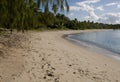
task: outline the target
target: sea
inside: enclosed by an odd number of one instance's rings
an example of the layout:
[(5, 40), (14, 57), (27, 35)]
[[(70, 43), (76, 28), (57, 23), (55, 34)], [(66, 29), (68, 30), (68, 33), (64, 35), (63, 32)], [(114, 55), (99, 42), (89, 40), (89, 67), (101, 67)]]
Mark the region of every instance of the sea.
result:
[(80, 46), (82, 45), (83, 46), (87, 48), (97, 52), (101, 54), (103, 54), (103, 53), (107, 55), (108, 56), (113, 57), (119, 60), (120, 60), (120, 30), (107, 30), (103, 31), (89, 32), (82, 32), (80, 33), (67, 35), (67, 36), (66, 38), (70, 40)]

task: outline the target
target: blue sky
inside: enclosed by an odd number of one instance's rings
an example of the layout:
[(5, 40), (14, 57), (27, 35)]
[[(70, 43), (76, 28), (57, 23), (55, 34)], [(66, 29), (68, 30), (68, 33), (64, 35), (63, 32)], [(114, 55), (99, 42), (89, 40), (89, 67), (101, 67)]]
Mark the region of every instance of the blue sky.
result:
[(106, 23), (111, 24), (120, 24), (120, 0), (68, 0), (69, 6), (70, 6), (70, 10), (68, 14), (66, 15), (72, 19), (76, 18), (80, 21), (88, 20), (96, 22)]

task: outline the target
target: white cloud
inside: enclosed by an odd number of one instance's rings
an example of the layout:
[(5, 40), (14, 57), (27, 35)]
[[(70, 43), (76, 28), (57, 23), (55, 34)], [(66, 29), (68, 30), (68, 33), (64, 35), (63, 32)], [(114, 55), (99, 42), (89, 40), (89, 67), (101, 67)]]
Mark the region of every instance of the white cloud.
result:
[(86, 0), (82, 2), (77, 2), (78, 5), (82, 3), (85, 4), (91, 4), (99, 2), (101, 0)]
[(74, 16), (74, 13), (70, 13), (69, 16)]
[(77, 9), (85, 11), (89, 14), (89, 17), (87, 18), (90, 18), (94, 20), (98, 20), (100, 18), (95, 14), (94, 10), (95, 10), (91, 5), (91, 4), (99, 2), (101, 0), (86, 0), (82, 2), (78, 2), (75, 4), (78, 4), (76, 5), (80, 7)]
[(70, 10), (77, 11), (79, 11), (81, 8), (77, 6), (70, 6)]
[(96, 8), (97, 10), (104, 11), (104, 10), (103, 6), (100, 6)]
[(86, 16), (83, 18), (88, 20), (90, 17), (88, 16)]
[(97, 3), (101, 0), (84, 0), (80, 2), (76, 2), (76, 5), (72, 6), (70, 6), (70, 10), (72, 10), (73, 12), (69, 14), (69, 17), (74, 18), (74, 17), (79, 18), (80, 16), (79, 15), (75, 15), (74, 11), (75, 11), (79, 12), (77, 13), (84, 11), (88, 13), (88, 15), (84, 15), (83, 18), (83, 20), (97, 21), (98, 22), (110, 24), (120, 24), (120, 12), (118, 13), (119, 12), (114, 13), (116, 12), (112, 13), (110, 13), (102, 12), (105, 13), (101, 16), (96, 14), (95, 11), (96, 10), (103, 11), (107, 8), (103, 8), (106, 6), (110, 7), (108, 6), (117, 6), (115, 7), (120, 8), (120, 4), (118, 3), (109, 3), (105, 5), (97, 6), (99, 7), (97, 7), (93, 5)]
[(102, 16), (100, 18), (98, 21), (98, 22), (110, 24), (120, 24), (120, 13), (107, 13)]
[(79, 3), (79, 7), (83, 10), (87, 11), (91, 12), (89, 11), (94, 11), (94, 8), (88, 5), (83, 3)]
[(114, 3), (109, 3), (105, 5), (107, 6), (113, 6), (118, 4), (116, 3), (112, 2)]
[(117, 7), (120, 8), (120, 4), (118, 4)]

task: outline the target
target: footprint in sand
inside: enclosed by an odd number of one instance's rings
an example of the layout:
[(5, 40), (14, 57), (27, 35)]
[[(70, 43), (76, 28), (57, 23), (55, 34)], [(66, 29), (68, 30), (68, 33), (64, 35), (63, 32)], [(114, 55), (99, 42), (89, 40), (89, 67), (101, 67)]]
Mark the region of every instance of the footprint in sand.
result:
[(35, 79), (36, 77), (36, 76), (33, 72), (32, 74)]
[(0, 79), (2, 79), (2, 76), (0, 74)]

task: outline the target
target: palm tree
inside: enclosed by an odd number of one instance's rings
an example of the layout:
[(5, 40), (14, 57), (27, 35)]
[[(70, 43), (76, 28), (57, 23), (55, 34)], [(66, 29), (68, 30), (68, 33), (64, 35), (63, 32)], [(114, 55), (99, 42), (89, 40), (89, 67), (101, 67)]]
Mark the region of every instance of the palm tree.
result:
[(38, 9), (43, 8), (44, 8), (45, 12), (47, 8), (47, 11), (49, 11), (48, 7), (49, 9), (49, 6), (51, 6), (53, 7), (52, 11), (53, 9), (54, 13), (56, 13), (58, 9), (62, 11), (65, 10), (68, 12), (69, 10), (69, 6), (67, 0), (37, 0), (37, 5)]
[[(67, 10), (67, 11), (69, 10), (69, 6), (68, 5), (67, 0), (11, 0), (13, 1), (9, 0), (0, 0), (0, 26), (6, 28), (11, 29), (11, 32), (13, 28), (14, 29), (25, 31), (23, 30), (28, 29), (31, 27), (35, 27), (35, 25), (40, 25), (37, 23), (42, 21), (38, 21), (40, 16), (41, 15), (41, 19), (45, 18), (42, 16), (44, 15), (45, 17), (45, 14), (46, 13), (46, 14), (48, 21), (45, 22), (50, 23), (51, 23), (50, 19), (54, 17), (54, 15), (53, 15), (48, 11), (50, 10), (54, 10), (55, 15), (58, 10), (64, 11), (62, 10)], [(42, 13), (42, 14), (39, 14), (38, 9), (40, 9), (40, 8), (44, 9), (45, 12), (45, 13)], [(53, 8), (51, 9), (50, 9), (50, 5)]]

